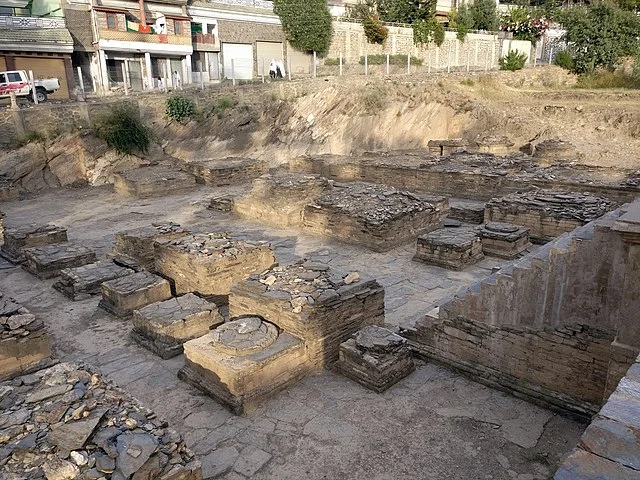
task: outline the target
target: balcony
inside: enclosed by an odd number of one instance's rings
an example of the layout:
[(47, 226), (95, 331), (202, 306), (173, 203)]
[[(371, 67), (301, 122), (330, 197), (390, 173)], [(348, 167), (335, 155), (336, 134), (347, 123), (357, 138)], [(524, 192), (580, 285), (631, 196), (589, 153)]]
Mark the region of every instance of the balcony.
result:
[(150, 34), (147, 33), (123, 31), (106, 29), (101, 29), (99, 32), (100, 40), (111, 40), (125, 42), (147, 43), (154, 44), (165, 44), (174, 45), (191, 46), (191, 37), (184, 35)]
[(214, 3), (220, 3), (224, 4), (242, 6), (253, 7), (258, 8), (273, 9), (273, 2), (268, 0), (210, 0)]
[(219, 42), (215, 35), (211, 34), (193, 33), (192, 38), (193, 47), (195, 51), (219, 51), (220, 47)]
[(52, 17), (43, 18), (39, 17), (15, 16), (6, 16), (2, 15), (0, 18), (0, 28), (9, 28), (13, 29), (18, 28), (27, 28), (31, 29), (35, 28), (54, 29), (66, 29), (66, 23), (64, 18)]

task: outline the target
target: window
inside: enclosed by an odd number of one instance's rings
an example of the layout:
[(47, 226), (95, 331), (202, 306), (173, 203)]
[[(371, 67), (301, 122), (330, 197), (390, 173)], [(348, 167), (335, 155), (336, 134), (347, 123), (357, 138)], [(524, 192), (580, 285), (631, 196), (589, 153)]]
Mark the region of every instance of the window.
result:
[(178, 20), (174, 20), (174, 33), (177, 35), (182, 35), (183, 33), (183, 28), (182, 21)]
[(7, 83), (6, 80), (5, 74), (0, 74), (0, 84), (4, 84)]
[(22, 82), (23, 80), (18, 72), (11, 72), (7, 73), (8, 82)]
[(115, 14), (111, 13), (107, 13), (106, 15), (107, 21), (107, 28), (111, 30), (117, 30), (118, 26), (117, 17)]

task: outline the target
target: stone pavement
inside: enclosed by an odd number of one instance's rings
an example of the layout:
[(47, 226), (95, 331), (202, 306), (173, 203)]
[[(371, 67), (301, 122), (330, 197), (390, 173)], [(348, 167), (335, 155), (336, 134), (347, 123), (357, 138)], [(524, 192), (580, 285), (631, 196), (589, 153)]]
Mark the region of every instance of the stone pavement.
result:
[[(549, 478), (564, 454), (574, 447), (585, 426), (508, 395), (480, 385), (435, 364), (419, 362), (417, 371), (381, 395), (372, 392), (329, 370), (309, 377), (268, 400), (248, 417), (236, 417), (176, 377), (184, 361), (182, 355), (165, 361), (134, 343), (129, 336), (131, 322), (117, 319), (98, 309), (96, 298), (73, 302), (50, 287), (54, 280), (38, 280), (21, 269), (2, 264), (0, 268), (0, 290), (24, 304), (32, 313), (44, 319), (58, 357), (64, 360), (85, 360), (165, 419), (184, 436), (188, 446), (201, 456), (205, 476), (232, 479), (344, 478), (391, 479), (406, 478), (531, 480)], [(44, 194), (36, 199), (3, 204), (8, 226), (40, 220), (69, 226), (69, 239), (93, 248), (100, 258), (112, 247), (114, 232), (168, 218), (192, 230), (231, 230), (240, 239), (270, 240), (282, 265), (306, 256), (338, 268), (374, 277), (386, 288), (387, 322), (407, 326), (462, 286), (489, 274), (501, 261), (486, 259), (463, 272), (452, 272), (411, 261), (415, 247), (404, 246), (383, 254), (318, 238), (296, 235), (296, 231), (281, 231), (242, 221), (230, 214), (204, 209), (214, 194), (234, 193), (233, 189), (201, 187), (187, 194), (142, 201), (119, 197), (105, 189), (62, 190)]]

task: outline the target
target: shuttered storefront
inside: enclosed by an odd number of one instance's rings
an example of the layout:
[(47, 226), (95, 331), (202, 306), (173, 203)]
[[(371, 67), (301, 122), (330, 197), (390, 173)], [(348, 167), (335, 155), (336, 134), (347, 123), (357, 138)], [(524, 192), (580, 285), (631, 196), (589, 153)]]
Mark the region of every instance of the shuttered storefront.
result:
[(15, 70), (33, 71), (34, 79), (54, 78), (58, 78), (61, 88), (55, 93), (50, 95), (49, 98), (54, 99), (69, 99), (69, 92), (65, 69), (64, 60), (59, 58), (16, 57), (15, 58)]
[(311, 55), (299, 51), (288, 45), (287, 52), (288, 58), (288, 62), (291, 66), (292, 74), (309, 74), (311, 65), (312, 57)]
[(259, 41), (256, 42), (257, 64), (257, 69), (258, 75), (262, 75), (263, 64), (264, 66), (264, 72), (265, 76), (269, 76), (269, 66), (272, 59), (275, 60), (284, 62), (283, 44), (279, 42), (263, 42)]
[(222, 46), (224, 77), (228, 79), (232, 79), (232, 68), (234, 73), (235, 79), (242, 80), (249, 80), (253, 78), (253, 46), (250, 44), (223, 43)]

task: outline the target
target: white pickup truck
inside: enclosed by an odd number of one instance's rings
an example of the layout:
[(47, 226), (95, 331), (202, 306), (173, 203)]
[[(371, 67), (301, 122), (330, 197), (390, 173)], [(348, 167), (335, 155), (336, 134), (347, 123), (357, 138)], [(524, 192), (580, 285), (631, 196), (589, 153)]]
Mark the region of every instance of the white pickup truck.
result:
[[(29, 78), (25, 70), (17, 70), (15, 71), (0, 71), (0, 99), (9, 97), (11, 92), (14, 92), (16, 96), (33, 98)], [(55, 92), (60, 88), (60, 84), (58, 78), (50, 78), (48, 79), (34, 80), (36, 95), (38, 102), (43, 102), (47, 100), (47, 95)]]

